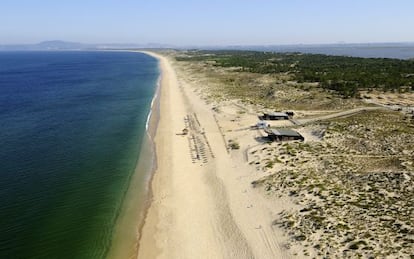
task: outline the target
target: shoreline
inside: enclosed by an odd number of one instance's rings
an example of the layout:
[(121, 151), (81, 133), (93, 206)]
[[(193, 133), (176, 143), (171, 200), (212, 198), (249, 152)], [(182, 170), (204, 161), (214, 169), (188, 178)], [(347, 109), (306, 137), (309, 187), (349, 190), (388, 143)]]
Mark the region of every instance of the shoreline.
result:
[[(153, 153), (153, 165), (152, 170), (148, 173), (150, 173), (148, 181), (146, 185), (147, 187), (147, 201), (143, 208), (143, 212), (144, 216), (138, 223), (138, 228), (136, 249), (136, 253), (134, 258), (139, 258), (139, 252), (141, 246), (142, 246), (141, 242), (143, 237), (143, 230), (149, 218), (150, 209), (153, 207), (153, 200), (154, 196), (153, 183), (156, 172), (157, 174), (159, 160), (157, 154), (157, 147), (156, 140), (161, 118), (161, 101), (163, 89), (165, 88), (165, 69), (163, 69), (163, 63), (162, 57), (155, 53), (147, 51), (132, 51), (135, 52), (142, 53), (157, 59), (158, 63), (159, 73), (159, 78), (157, 84), (157, 89), (151, 107), (151, 109), (148, 120), (150, 126), (147, 128), (147, 132), (148, 136), (151, 140), (151, 142)], [(153, 246), (153, 251), (157, 250)]]
[[(139, 242), (146, 217), (152, 201), (152, 190), (151, 185), (152, 179), (157, 168), (157, 157), (154, 139), (155, 138), (160, 117), (160, 101), (162, 73), (159, 60), (156, 57), (142, 51), (128, 51), (126, 52), (142, 53), (156, 58), (158, 63), (159, 75), (156, 84), (156, 88), (151, 103), (149, 112), (147, 117), (143, 139), (137, 159), (136, 166), (133, 173), (124, 199), (119, 218), (114, 226), (112, 242), (107, 254), (107, 258), (137, 258), (139, 247)], [(136, 224), (136, 231), (134, 237), (131, 237), (131, 222)], [(146, 160), (150, 157), (150, 161)], [(143, 183), (140, 181), (144, 179)]]
[(138, 253), (140, 246), (140, 241), (142, 237), (142, 233), (149, 210), (151, 206), (153, 197), (152, 182), (158, 166), (157, 150), (156, 146), (155, 139), (157, 132), (161, 114), (160, 113), (161, 91), (162, 87), (163, 73), (161, 66), (161, 62), (159, 58), (155, 56), (150, 52), (142, 51), (138, 51), (138, 53), (142, 53), (150, 56), (157, 59), (158, 63), (159, 75), (157, 82), (156, 90), (151, 105), (146, 124), (146, 132), (148, 139), (152, 152), (152, 166), (148, 173), (148, 178), (145, 184), (146, 189), (146, 202), (142, 206), (143, 211), (142, 212), (143, 216), (138, 223), (137, 229), (136, 252), (134, 258), (138, 257)]

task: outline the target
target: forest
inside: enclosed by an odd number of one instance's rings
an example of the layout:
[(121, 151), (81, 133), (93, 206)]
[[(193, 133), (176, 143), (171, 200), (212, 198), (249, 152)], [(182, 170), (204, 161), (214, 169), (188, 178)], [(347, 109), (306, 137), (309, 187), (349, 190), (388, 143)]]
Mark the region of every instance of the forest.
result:
[(363, 58), (343, 56), (335, 56), (316, 54), (290, 53), (259, 52), (255, 51), (200, 51), (190, 51), (183, 55), (176, 57), (177, 61), (207, 61), (213, 63), (214, 66), (227, 67), (234, 67), (241, 71), (264, 74), (275, 73), (282, 73), (291, 75), (292, 79), (300, 83), (306, 82), (317, 83), (324, 89), (333, 90), (344, 97), (358, 97), (361, 90), (370, 90), (395, 91), (402, 92), (414, 90), (414, 60), (387, 59), (385, 58)]

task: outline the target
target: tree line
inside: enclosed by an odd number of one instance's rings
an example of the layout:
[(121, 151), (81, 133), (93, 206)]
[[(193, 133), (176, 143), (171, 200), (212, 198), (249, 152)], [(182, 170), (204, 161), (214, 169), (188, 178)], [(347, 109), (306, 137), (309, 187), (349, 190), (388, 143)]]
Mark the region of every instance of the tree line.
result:
[(213, 62), (215, 66), (228, 67), (235, 67), (242, 71), (265, 74), (274, 73), (283, 73), (292, 75), (293, 79), (300, 83), (307, 82), (317, 82), (323, 88), (335, 91), (345, 97), (354, 97), (358, 96), (360, 90), (364, 90), (377, 89), (385, 91), (414, 91), (414, 60), (407, 60), (380, 58), (363, 58), (343, 56), (336, 56), (317, 54), (289, 53), (281, 53), (250, 51), (192, 51), (183, 56), (176, 57), (178, 61), (208, 61)]

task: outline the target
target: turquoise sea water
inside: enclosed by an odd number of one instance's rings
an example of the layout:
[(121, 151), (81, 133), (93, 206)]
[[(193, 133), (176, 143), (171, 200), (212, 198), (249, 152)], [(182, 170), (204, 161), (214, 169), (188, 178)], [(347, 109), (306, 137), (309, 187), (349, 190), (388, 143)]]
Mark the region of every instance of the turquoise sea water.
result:
[(103, 258), (108, 251), (117, 217), (120, 211), (123, 199), (136, 165), (145, 132), (145, 125), (159, 74), (157, 61), (152, 57), (139, 53), (117, 52), (0, 52), (0, 258)]

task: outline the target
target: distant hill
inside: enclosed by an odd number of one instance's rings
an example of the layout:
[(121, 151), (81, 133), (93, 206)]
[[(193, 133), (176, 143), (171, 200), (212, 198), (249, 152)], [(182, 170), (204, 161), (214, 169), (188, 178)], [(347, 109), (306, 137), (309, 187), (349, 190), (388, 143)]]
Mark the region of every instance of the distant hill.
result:
[(48, 49), (52, 50), (55, 49), (59, 50), (70, 49), (83, 49), (92, 47), (86, 44), (85, 44), (74, 42), (69, 42), (63, 41), (56, 40), (52, 41), (44, 41), (34, 45), (33, 46), (40, 49)]
[(26, 44), (4, 45), (0, 45), (0, 51), (35, 51), (58, 50), (86, 50), (109, 49), (122, 49), (145, 48), (158, 48), (174, 48), (173, 45), (154, 43), (144, 44), (119, 44), (115, 43), (105, 44), (85, 44), (76, 42), (72, 42), (57, 40), (53, 40), (51, 41), (45, 41), (35, 44)]
[(29, 51), (30, 50), (70, 50), (87, 49), (94, 48), (94, 46), (92, 45), (85, 44), (73, 42), (70, 42), (55, 40), (51, 41), (46, 41), (35, 44), (27, 44), (5, 45), (0, 45), (0, 50), (6, 51), (23, 50)]

